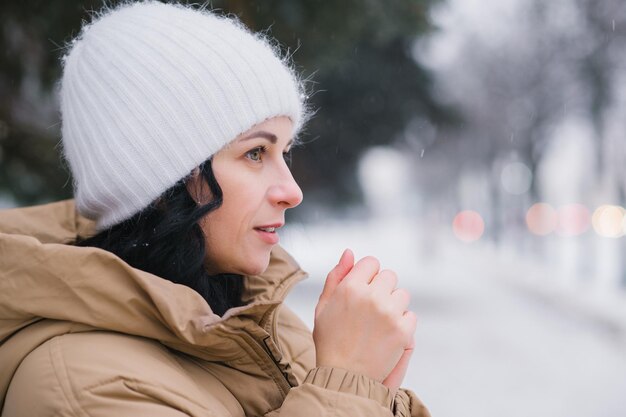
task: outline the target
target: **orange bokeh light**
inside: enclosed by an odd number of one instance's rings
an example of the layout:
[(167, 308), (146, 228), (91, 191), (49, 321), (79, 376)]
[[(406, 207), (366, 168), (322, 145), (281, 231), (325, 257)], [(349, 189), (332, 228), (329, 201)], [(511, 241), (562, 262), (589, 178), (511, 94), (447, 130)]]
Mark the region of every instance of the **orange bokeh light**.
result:
[(555, 231), (558, 224), (558, 218), (557, 211), (550, 205), (546, 203), (536, 203), (529, 208), (526, 215), (526, 223), (530, 232), (536, 235), (545, 236)]
[(589, 210), (583, 204), (571, 204), (560, 207), (558, 211), (558, 225), (557, 232), (563, 236), (577, 236), (582, 234), (588, 230), (590, 226), (590, 220), (591, 218)]
[(475, 211), (469, 210), (463, 210), (455, 215), (452, 226), (455, 236), (460, 240), (464, 242), (472, 242), (481, 238), (483, 234), (485, 225), (481, 215)]

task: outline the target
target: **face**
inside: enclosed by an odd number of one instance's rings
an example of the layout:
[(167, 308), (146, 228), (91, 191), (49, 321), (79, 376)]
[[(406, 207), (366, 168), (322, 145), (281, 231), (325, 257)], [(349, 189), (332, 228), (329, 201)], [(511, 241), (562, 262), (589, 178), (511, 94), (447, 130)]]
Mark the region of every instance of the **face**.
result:
[[(261, 273), (268, 267), (271, 248), (279, 241), (279, 228), (285, 224), (285, 211), (300, 204), (304, 195), (295, 181), (284, 158), (291, 147), (293, 125), (288, 117), (275, 117), (257, 125), (237, 137), (226, 147), (213, 156), (212, 166), (215, 177), (223, 192), (223, 205), (206, 215), (200, 223), (206, 237), (207, 251), (206, 262), (210, 273), (232, 273), (253, 275)], [(204, 204), (212, 199), (200, 176), (195, 176), (186, 184), (192, 196), (197, 196), (196, 200)]]

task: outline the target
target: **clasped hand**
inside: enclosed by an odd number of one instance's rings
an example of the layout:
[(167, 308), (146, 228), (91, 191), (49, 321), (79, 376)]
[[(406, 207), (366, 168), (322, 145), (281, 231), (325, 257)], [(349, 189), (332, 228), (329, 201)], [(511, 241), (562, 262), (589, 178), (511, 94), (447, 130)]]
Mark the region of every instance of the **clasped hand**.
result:
[(380, 262), (374, 257), (365, 257), (354, 264), (354, 256), (350, 250), (345, 250), (339, 262), (328, 275), (325, 285), (315, 310), (315, 321), (313, 335), (316, 351), (317, 365), (341, 368), (363, 375), (383, 383), (395, 394), (405, 375), (414, 345), (414, 336), (417, 320), (416, 315), (408, 309), (411, 297), (407, 290), (396, 288), (398, 276), (391, 270), (380, 270)]

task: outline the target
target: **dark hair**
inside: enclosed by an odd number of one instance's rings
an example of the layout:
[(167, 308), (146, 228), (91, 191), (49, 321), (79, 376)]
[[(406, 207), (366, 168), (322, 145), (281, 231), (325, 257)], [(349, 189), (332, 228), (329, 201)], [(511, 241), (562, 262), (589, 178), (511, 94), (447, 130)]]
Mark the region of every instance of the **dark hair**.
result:
[(214, 176), (210, 159), (199, 166), (200, 174), (209, 187), (212, 197), (210, 202), (203, 205), (197, 204), (188, 191), (186, 185), (187, 177), (180, 180), (143, 210), (132, 217), (86, 239), (78, 238), (73, 244), (77, 246), (97, 247), (112, 252), (131, 266), (194, 289), (205, 299), (215, 313), (222, 316), (229, 308), (242, 305), (243, 279), (242, 275), (230, 274), (208, 275), (205, 265), (206, 251), (205, 236), (198, 222), (207, 214), (221, 206), (223, 199), (222, 191)]

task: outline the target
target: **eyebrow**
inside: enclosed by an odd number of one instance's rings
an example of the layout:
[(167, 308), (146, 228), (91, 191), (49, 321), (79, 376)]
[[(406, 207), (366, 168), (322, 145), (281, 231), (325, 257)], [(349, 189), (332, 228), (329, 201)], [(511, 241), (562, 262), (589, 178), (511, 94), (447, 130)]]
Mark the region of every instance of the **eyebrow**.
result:
[[(278, 140), (277, 136), (269, 132), (265, 131), (255, 131), (241, 138), (239, 141), (240, 142), (256, 138), (262, 138), (266, 139), (272, 143), (272, 144), (276, 144)], [(292, 137), (287, 144), (287, 146), (291, 145), (293, 143), (293, 139)]]
[(264, 138), (268, 140), (273, 144), (274, 144), (278, 141), (277, 136), (271, 133), (264, 131), (256, 131), (247, 135), (240, 139), (240, 141), (243, 141), (259, 137)]

